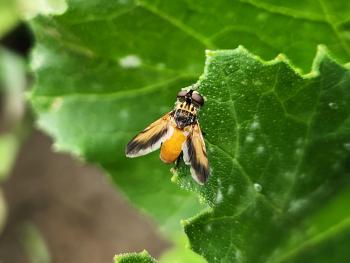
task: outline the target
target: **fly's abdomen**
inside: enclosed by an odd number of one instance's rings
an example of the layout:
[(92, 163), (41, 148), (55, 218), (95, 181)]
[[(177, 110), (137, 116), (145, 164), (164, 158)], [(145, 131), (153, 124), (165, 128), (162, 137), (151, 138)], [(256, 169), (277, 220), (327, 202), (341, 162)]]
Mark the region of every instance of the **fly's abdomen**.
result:
[(162, 143), (160, 154), (160, 158), (163, 162), (168, 163), (172, 163), (176, 161), (176, 160), (179, 156), (182, 150), (182, 146), (185, 141), (186, 141), (187, 137), (181, 129), (175, 128), (173, 133), (171, 137)]

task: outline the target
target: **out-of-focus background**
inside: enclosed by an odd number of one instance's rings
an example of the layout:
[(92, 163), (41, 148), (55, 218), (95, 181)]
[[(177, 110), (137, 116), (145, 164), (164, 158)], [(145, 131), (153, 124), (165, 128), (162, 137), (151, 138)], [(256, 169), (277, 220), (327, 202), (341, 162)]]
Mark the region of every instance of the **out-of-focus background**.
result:
[(134, 209), (96, 167), (86, 165), (66, 154), (57, 153), (52, 150), (52, 141), (33, 127), (32, 114), (25, 102), (25, 90), (29, 88), (32, 80), (26, 73), (26, 66), (33, 43), (31, 32), (25, 24), (12, 21), (10, 15), (7, 20), (3, 13), (0, 23), (4, 25), (1, 38), (0, 77), (1, 116), (0, 123), (0, 174), (1, 178), (0, 207), (1, 232), (0, 237), (0, 261), (5, 263), (30, 262), (111, 262), (114, 255), (118, 253), (140, 251), (146, 248), (155, 258), (170, 245), (155, 229), (153, 223)]

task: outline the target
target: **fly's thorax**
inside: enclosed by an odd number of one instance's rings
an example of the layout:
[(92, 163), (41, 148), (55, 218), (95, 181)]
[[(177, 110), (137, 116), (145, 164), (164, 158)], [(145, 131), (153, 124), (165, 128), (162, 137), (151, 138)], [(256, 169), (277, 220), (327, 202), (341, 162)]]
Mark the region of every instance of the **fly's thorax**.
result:
[(175, 106), (175, 110), (181, 110), (186, 111), (194, 115), (198, 114), (197, 113), (197, 109), (198, 110), (196, 106), (194, 104), (186, 102), (187, 101), (181, 102), (178, 101)]
[(175, 106), (174, 115), (173, 115), (176, 125), (179, 129), (183, 129), (187, 126), (191, 125), (196, 122), (197, 109), (193, 104), (184, 102), (180, 102), (182, 103), (179, 103)]

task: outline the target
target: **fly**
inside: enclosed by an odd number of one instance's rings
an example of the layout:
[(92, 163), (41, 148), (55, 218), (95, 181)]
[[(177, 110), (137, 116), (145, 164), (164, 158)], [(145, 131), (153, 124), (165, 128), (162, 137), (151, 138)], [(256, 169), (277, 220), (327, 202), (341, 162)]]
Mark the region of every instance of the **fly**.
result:
[(156, 121), (152, 123), (146, 128), (134, 137), (127, 145), (125, 150), (126, 156), (131, 158), (145, 155), (160, 148), (160, 159), (165, 163), (173, 163), (183, 157), (185, 164), (190, 166), (191, 174), (195, 181), (202, 185), (208, 180), (209, 174), (209, 165), (207, 157), (205, 144), (197, 117), (198, 110), (204, 105), (204, 99), (198, 92), (190, 88), (187, 88), (180, 91), (177, 95), (177, 100), (174, 109)]

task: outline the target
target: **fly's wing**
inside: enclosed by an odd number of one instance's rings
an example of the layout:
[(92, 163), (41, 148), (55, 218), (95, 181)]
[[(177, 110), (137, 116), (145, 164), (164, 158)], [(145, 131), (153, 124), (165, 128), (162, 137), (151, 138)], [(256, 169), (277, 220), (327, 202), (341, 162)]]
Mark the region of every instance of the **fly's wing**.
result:
[(174, 130), (171, 124), (171, 118), (170, 112), (151, 124), (145, 129), (134, 137), (127, 145), (125, 150), (126, 156), (131, 158), (140, 156), (145, 155), (160, 148), (161, 143), (171, 136)]
[(198, 122), (192, 126), (192, 128), (189, 133), (187, 140), (183, 146), (183, 157), (186, 164), (191, 166), (191, 174), (195, 181), (200, 184), (204, 184), (208, 180), (209, 174), (209, 165), (207, 157), (205, 144)]

